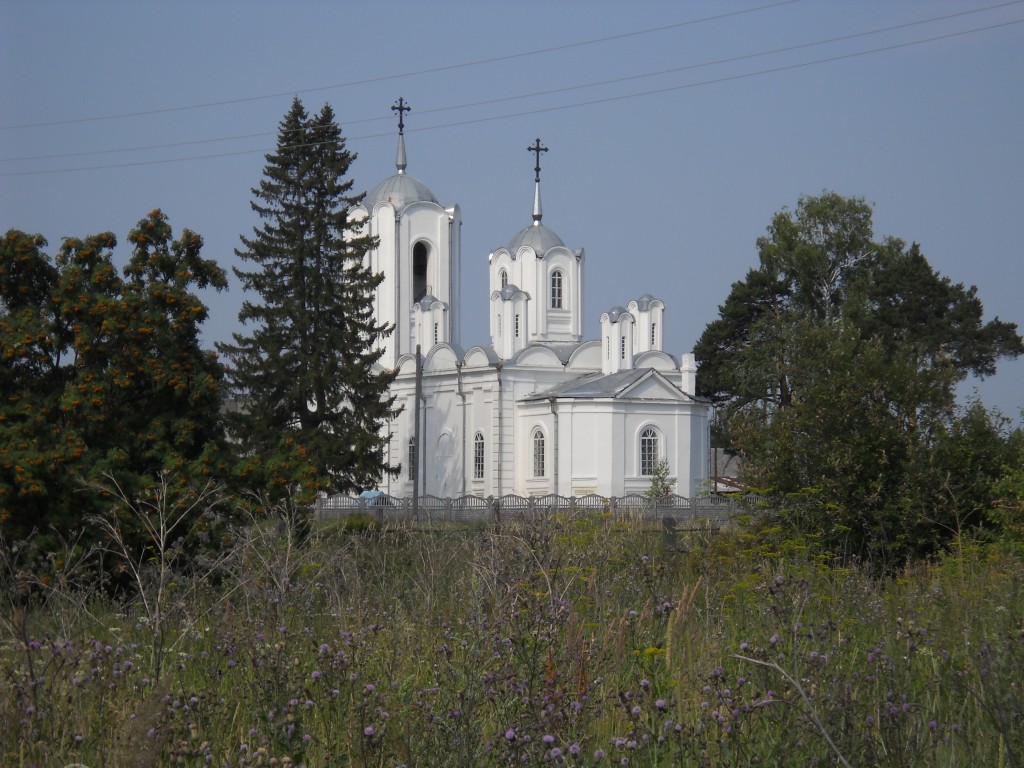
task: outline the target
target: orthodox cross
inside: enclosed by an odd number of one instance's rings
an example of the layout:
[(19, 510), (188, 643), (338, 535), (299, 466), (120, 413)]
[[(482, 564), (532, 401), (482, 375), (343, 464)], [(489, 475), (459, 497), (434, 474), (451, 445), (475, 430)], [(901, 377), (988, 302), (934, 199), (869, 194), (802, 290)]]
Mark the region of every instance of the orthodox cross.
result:
[(540, 172), (541, 168), (540, 163), (540, 153), (549, 151), (549, 149), (541, 144), (541, 140), (537, 138), (534, 145), (532, 145), (527, 148), (529, 152), (534, 152), (536, 157), (535, 174), (535, 181), (539, 183)]
[(400, 97), (396, 104), (391, 107), (392, 111), (397, 111), (399, 115), (399, 134), (404, 135), (404, 113), (411, 111), (411, 107), (404, 102), (404, 98)]

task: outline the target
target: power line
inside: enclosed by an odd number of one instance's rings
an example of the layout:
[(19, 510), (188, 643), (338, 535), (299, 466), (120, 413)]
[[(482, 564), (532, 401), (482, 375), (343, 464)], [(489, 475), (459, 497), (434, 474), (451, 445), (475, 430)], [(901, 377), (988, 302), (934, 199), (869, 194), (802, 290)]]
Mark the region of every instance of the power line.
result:
[[(1008, 6), (1022, 4), (1024, 0), (1011, 0), (999, 4), (833, 37), (815, 41), (643, 73), (551, 89), (444, 107), (420, 109), (417, 114), (434, 114), (474, 108), (632, 81), (780, 54), (852, 40), (984, 12)], [(162, 149), (273, 136), (276, 132), (269, 131), (256, 133), (119, 148), (8, 158), (0, 158), (0, 162), (17, 162), (80, 157)], [(347, 126), (391, 120), (389, 116), (344, 121)], [(651, 30), (600, 39), (609, 40), (630, 35), (645, 34)], [(588, 45), (599, 41), (588, 41), (577, 45)], [(657, 29), (671, 28), (676, 25)]]
[(664, 25), (657, 27), (539, 49), (390, 75), (386, 75), (297, 90), (171, 107), (88, 117), (11, 125), (0, 125), (0, 130), (9, 130), (55, 126), (163, 114), (171, 112), (194, 110), (279, 98), (286, 96), (350, 87), (431, 74), (528, 57), (614, 41), (727, 18), (760, 11), (794, 3), (799, 0), (779, 0), (765, 5)]
[[(1024, 23), (1023, 18), (970, 29), (947, 33), (918, 40), (892, 44), (875, 48), (797, 63), (678, 85), (585, 101), (446, 123), (413, 129), (416, 133), (508, 119), (542, 113), (559, 111), (655, 95), (782, 72), (925, 44)], [(7, 172), (0, 173), (0, 177), (38, 175), (110, 169), (220, 158), (268, 152), (266, 149), (236, 151), (158, 160), (149, 160), (72, 168), (31, 171)], [(347, 137), (346, 141), (357, 141), (391, 135), (387, 132)]]

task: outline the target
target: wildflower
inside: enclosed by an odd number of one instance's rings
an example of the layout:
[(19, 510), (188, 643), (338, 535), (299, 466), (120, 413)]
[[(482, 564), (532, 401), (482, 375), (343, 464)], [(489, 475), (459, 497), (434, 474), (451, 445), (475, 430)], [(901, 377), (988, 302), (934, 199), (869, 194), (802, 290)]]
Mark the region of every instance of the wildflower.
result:
[(580, 752), (580, 748), (578, 743), (573, 743), (569, 748), (569, 752), (574, 756), (578, 756)]
[(551, 757), (556, 759), (562, 756), (561, 748), (553, 747), (550, 752)]
[(605, 754), (604, 750), (600, 749), (596, 749), (594, 753), (594, 758), (599, 761), (604, 759), (606, 755)]
[(319, 680), (321, 676), (321, 672), (318, 670), (314, 670), (311, 674), (311, 679), (314, 681)]
[(542, 737), (542, 741), (547, 745), (553, 744), (555, 740), (554, 735), (546, 734)]
[(636, 705), (631, 708), (631, 713), (633, 717), (639, 717), (642, 711), (640, 706)]
[(364, 728), (364, 735), (367, 737), (371, 737), (374, 735), (375, 731), (374, 727), (371, 725), (369, 725)]
[(506, 732), (505, 735), (506, 740), (510, 741), (514, 741), (516, 738), (516, 731), (510, 727)]
[(658, 699), (655, 703), (656, 708), (660, 710), (664, 710), (666, 707), (666, 702), (662, 699)]

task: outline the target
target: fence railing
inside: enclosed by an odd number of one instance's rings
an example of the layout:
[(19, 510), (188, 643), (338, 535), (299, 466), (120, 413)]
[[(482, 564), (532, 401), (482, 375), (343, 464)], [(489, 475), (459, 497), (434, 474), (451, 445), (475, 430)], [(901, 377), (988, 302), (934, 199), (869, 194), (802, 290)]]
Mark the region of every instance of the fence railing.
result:
[(602, 514), (617, 519), (633, 519), (666, 525), (687, 526), (698, 524), (716, 528), (724, 524), (732, 517), (762, 504), (765, 500), (757, 495), (733, 495), (711, 494), (691, 498), (675, 495), (651, 498), (644, 495), (631, 495), (611, 498), (594, 495), (571, 497), (552, 495), (540, 497), (526, 497), (512, 494), (498, 497), (467, 496), (447, 498), (428, 495), (419, 497), (415, 507), (411, 498), (401, 498), (384, 495), (369, 497), (332, 496), (319, 498), (316, 505), (316, 518), (322, 521), (339, 520), (351, 515), (370, 515), (383, 524), (429, 525), (447, 523), (495, 523), (532, 520), (555, 514)]

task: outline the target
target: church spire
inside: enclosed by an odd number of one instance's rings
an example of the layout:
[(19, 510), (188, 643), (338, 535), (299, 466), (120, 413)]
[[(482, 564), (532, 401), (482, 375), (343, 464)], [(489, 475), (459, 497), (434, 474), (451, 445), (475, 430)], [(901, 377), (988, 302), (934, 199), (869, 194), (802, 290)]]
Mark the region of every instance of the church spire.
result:
[(538, 137), (533, 145), (527, 147), (528, 151), (535, 153), (535, 189), (533, 215), (533, 220), (534, 226), (539, 226), (542, 218), (540, 190), (540, 173), (541, 169), (540, 162), (540, 153), (549, 151), (547, 147), (541, 145), (541, 141)]
[(394, 111), (397, 111), (399, 116), (399, 134), (398, 147), (396, 161), (396, 167), (399, 174), (404, 174), (407, 165), (404, 138), (404, 113), (411, 111), (411, 107), (404, 102), (404, 98), (400, 97), (398, 101), (390, 108)]

